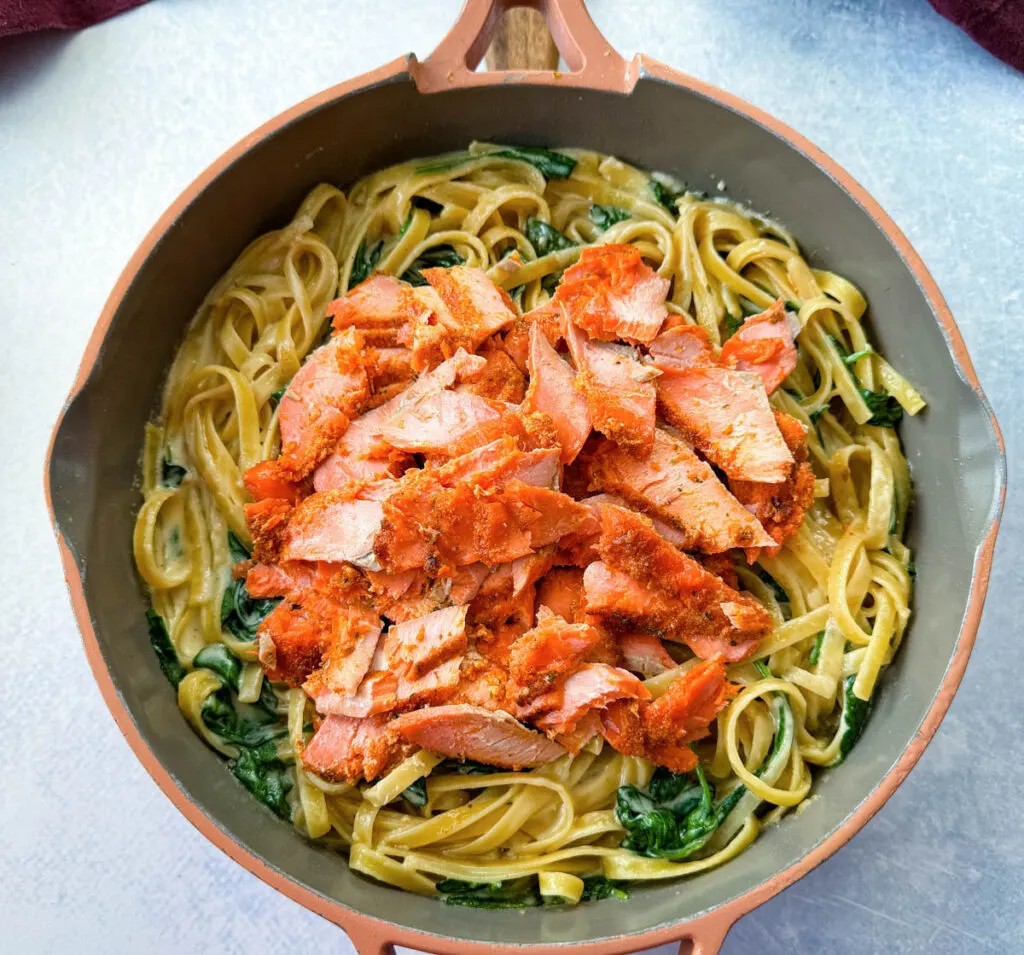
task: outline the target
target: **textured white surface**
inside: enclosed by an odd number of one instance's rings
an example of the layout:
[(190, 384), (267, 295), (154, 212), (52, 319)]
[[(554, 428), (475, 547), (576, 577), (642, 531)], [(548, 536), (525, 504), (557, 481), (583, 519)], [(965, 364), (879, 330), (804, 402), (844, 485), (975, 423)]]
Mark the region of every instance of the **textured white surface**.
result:
[[(2, 522), (9, 557), (0, 564), (0, 594), (4, 595), (0, 667), (6, 746), (0, 801), (0, 949), (14, 953), (349, 952), (338, 930), (273, 891), (216, 851), (182, 819), (135, 761), (100, 700), (80, 648), (45, 514), (40, 481), (47, 440), (92, 325), (115, 278), (146, 230), (183, 187), (219, 153), (258, 124), (302, 98), (408, 51), (429, 52), (455, 17), (459, 0), (329, 0), (160, 0), (75, 36), (53, 34), (0, 41), (0, 276), (6, 357), (0, 388)], [(854, 174), (896, 219), (926, 260), (951, 304), (1007, 435), (1013, 473), (1024, 435), (1019, 412), (1023, 293), (1020, 248), (1024, 232), (1024, 79), (988, 56), (917, 0), (650, 0), (592, 0), (592, 14), (623, 55), (640, 50), (741, 95), (804, 132)], [(725, 954), (1024, 952), (1024, 762), (1021, 758), (1021, 504), (1011, 495), (979, 645), (950, 715), (912, 776), (873, 822), (838, 855), (733, 928)]]

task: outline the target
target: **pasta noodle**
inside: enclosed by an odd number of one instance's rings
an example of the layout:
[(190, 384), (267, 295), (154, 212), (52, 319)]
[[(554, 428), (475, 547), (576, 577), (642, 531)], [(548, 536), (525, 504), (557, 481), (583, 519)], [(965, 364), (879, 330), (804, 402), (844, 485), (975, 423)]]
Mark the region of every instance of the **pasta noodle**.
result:
[[(135, 561), (152, 597), (154, 643), (179, 664), (178, 700), (185, 717), (208, 743), (233, 761), (235, 775), (304, 834), (348, 854), (352, 869), (411, 892), (444, 895), (444, 880), (490, 884), (535, 877), (540, 900), (579, 901), (591, 876), (640, 881), (691, 875), (731, 859), (812, 792), (816, 768), (838, 764), (855, 741), (881, 672), (897, 651), (909, 619), (913, 563), (902, 539), (911, 502), (910, 475), (893, 425), (899, 411), (914, 415), (925, 405), (920, 395), (871, 347), (862, 323), (868, 305), (856, 287), (838, 275), (812, 268), (785, 227), (723, 198), (709, 199), (609, 157), (581, 150), (562, 150), (576, 163), (567, 177), (545, 176), (537, 165), (492, 145), (474, 143), (467, 152), (395, 165), (358, 181), (347, 194), (328, 184), (315, 187), (286, 226), (253, 241), (210, 292), (190, 325), (166, 379), (158, 422), (147, 427), (142, 465), (143, 502), (133, 534)], [(632, 243), (659, 275), (670, 280), (669, 311), (704, 328), (718, 345), (744, 320), (782, 297), (799, 317), (798, 365), (771, 402), (807, 427), (815, 498), (798, 533), (752, 568), (739, 561), (740, 584), (767, 607), (776, 625), (752, 659), (727, 668), (740, 691), (717, 718), (716, 733), (697, 747), (718, 804), (731, 807), (706, 845), (679, 859), (648, 857), (621, 846), (625, 830), (615, 810), (620, 786), (648, 787), (654, 769), (645, 759), (623, 756), (597, 739), (579, 751), (533, 771), (475, 774), (424, 750), (413, 754), (376, 783), (357, 786), (317, 778), (295, 761), (312, 734), (313, 704), (302, 690), (269, 684), (258, 661), (251, 606), (238, 600), (231, 568), (248, 546), (242, 473), (279, 450), (277, 397), (324, 334), (326, 305), (371, 269), (402, 276), (421, 263), (454, 260), (483, 269), (527, 311), (546, 302), (559, 276), (588, 244)], [(696, 661), (680, 654), (678, 667), (646, 681), (655, 698)], [(535, 222), (547, 223), (568, 240), (564, 247), (538, 248)], [(505, 261), (514, 248), (522, 264)]]

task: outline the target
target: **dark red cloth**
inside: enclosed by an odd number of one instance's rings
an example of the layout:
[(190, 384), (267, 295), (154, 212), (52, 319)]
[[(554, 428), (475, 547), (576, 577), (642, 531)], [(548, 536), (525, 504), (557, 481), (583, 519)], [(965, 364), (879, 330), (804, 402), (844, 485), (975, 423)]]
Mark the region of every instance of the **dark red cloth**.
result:
[(139, 5), (146, 0), (0, 0), (0, 36), (23, 33), (45, 29), (75, 30), (88, 26)]
[(964, 30), (979, 44), (998, 58), (1019, 70), (1024, 71), (1024, 0), (928, 0), (937, 12)]

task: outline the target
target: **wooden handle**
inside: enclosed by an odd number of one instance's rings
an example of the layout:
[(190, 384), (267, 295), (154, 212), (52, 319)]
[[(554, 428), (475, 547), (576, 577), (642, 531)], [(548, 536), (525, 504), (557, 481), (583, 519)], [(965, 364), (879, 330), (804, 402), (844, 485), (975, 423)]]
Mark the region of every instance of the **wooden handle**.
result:
[(494, 71), (521, 70), (553, 70), (558, 66), (559, 52), (543, 15), (538, 10), (522, 7), (506, 10), (498, 24), (486, 56), (487, 69)]

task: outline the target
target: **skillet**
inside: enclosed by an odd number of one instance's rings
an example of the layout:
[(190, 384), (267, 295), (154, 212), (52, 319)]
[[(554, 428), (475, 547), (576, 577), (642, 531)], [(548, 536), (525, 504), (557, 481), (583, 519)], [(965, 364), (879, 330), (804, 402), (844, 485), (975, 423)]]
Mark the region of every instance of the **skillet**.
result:
[[(820, 863), (856, 833), (904, 779), (937, 728), (959, 684), (978, 628), (1005, 489), (1003, 441), (956, 326), (931, 276), (898, 228), (856, 182), (810, 142), (750, 105), (641, 55), (628, 63), (605, 42), (579, 0), (468, 0), (455, 26), (425, 61), (407, 56), (311, 97), (247, 136), (197, 178), (158, 221), (127, 265), (102, 312), (53, 437), (46, 467), (46, 488), (68, 583), (90, 665), (111, 712), (136, 754), (169, 798), (211, 841), (268, 883), (346, 930), (361, 955), (384, 953), (395, 943), (437, 953), (578, 952), (608, 955), (680, 940), (682, 953), (716, 953), (733, 922)], [(157, 407), (164, 374), (188, 321), (209, 289), (251, 237), (287, 221), (307, 190), (321, 180), (344, 186), (369, 172), (405, 159), (462, 148), (473, 139), (531, 145), (586, 147), (695, 183), (725, 180), (731, 197), (774, 215), (794, 232), (814, 266), (838, 269), (864, 291), (871, 306), (872, 336), (925, 395), (930, 409), (901, 426), (917, 494), (908, 540), (918, 567), (914, 616), (905, 645), (889, 670), (866, 733), (838, 773), (822, 773), (806, 810), (767, 831), (737, 860), (689, 881), (638, 888), (627, 903), (520, 912), (452, 908), (370, 882), (351, 872), (341, 857), (304, 842), (293, 829), (274, 820), (235, 781), (182, 718), (145, 636), (146, 599), (137, 582), (131, 557), (131, 528), (140, 500), (137, 465), (144, 423)], [(515, 5), (541, 9), (569, 69), (475, 72), (506, 10)]]

